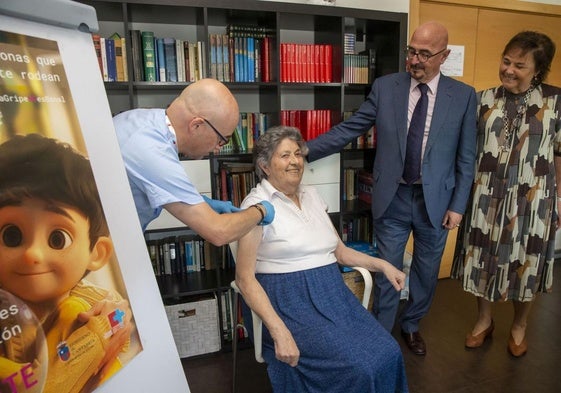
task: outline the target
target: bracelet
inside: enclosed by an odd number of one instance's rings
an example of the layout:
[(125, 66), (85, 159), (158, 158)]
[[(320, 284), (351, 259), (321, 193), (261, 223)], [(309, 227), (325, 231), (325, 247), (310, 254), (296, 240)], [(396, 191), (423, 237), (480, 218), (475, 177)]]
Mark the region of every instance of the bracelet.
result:
[(261, 215), (261, 220), (258, 222), (260, 223), (264, 220), (265, 216), (265, 213), (263, 211), (262, 205), (258, 204), (255, 204), (250, 206), (250, 207), (254, 207), (258, 210)]

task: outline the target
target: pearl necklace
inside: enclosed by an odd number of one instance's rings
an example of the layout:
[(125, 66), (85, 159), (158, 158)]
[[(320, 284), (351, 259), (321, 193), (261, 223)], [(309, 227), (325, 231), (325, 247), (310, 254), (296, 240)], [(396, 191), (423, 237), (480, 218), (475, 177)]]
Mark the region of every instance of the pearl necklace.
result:
[(503, 125), (502, 132), (504, 135), (504, 141), (500, 149), (502, 151), (509, 151), (511, 148), (513, 136), (515, 134), (518, 132), (522, 123), (522, 118), (526, 112), (528, 107), (528, 102), (531, 94), (534, 88), (533, 84), (526, 92), (522, 99), (522, 103), (516, 106), (516, 114), (512, 121), (508, 118), (507, 107), (507, 103), (506, 90), (502, 86), (503, 92), (503, 98), (504, 102), (502, 110), (502, 115)]

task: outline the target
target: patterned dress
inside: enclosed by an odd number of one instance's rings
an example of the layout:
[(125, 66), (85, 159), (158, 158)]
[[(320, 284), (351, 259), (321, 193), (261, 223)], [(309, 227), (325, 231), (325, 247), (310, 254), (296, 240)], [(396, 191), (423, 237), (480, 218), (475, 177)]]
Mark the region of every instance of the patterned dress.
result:
[[(540, 84), (530, 93), (525, 107), (521, 96), (509, 95), (501, 86), (478, 93), (478, 144), (475, 176), (471, 199), (458, 240), (456, 257), (452, 269), (452, 277), (463, 278), (463, 290), (491, 301), (531, 301), (536, 292), (549, 292), (552, 288), (555, 234), (556, 228), (556, 185), (554, 157), (561, 154), (561, 89), (553, 86)], [(513, 134), (509, 137), (505, 130), (503, 117), (505, 108), (510, 125), (519, 111), (519, 128), (507, 127)]]

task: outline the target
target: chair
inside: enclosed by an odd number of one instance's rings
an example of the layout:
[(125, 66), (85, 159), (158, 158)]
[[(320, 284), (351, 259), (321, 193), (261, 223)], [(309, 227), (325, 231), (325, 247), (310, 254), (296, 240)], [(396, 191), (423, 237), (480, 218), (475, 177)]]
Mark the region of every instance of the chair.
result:
[[(254, 355), (257, 362), (264, 363), (264, 359), (262, 356), (262, 319), (251, 309), (253, 332)], [(362, 296), (362, 303), (363, 307), (368, 308), (373, 286), (372, 274), (367, 269), (360, 267), (353, 267), (353, 269), (357, 271), (362, 275), (364, 282), (364, 290)], [(232, 390), (235, 393), (236, 389), (237, 352), (237, 343), (236, 330), (238, 329), (232, 328), (232, 335), (233, 367)], [(235, 282), (233, 280), (230, 285), (232, 290), (233, 300), (232, 298), (233, 309), (237, 315), (240, 291)], [(233, 242), (229, 246), (235, 262), (237, 255), (237, 242)]]

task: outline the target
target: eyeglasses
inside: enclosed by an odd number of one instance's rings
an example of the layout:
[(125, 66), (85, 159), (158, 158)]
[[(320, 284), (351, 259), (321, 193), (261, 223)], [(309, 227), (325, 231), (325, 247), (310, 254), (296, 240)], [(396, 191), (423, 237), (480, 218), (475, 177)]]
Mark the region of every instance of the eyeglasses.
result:
[(445, 48), (436, 53), (432, 54), (430, 54), (430, 52), (423, 51), (419, 52), (415, 49), (409, 46), (407, 46), (405, 50), (408, 59), (412, 59), (416, 55), (420, 63), (424, 63), (426, 62), (431, 58), (447, 50), (447, 48)]
[(213, 126), (211, 122), (204, 118), (202, 118), (212, 129), (218, 136), (220, 140), (218, 144), (221, 147), (229, 143), (230, 137), (226, 137)]

